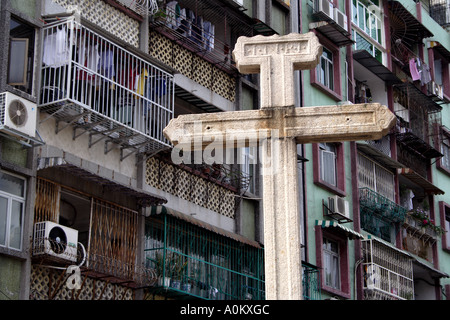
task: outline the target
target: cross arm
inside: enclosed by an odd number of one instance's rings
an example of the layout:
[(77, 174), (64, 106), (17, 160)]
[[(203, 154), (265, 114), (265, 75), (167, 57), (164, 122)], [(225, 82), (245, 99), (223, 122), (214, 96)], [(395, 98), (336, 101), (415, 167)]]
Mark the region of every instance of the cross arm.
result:
[[(168, 126), (163, 131), (165, 136), (175, 145), (189, 145), (191, 149), (203, 148), (211, 143), (222, 144), (224, 148), (247, 145), (252, 139), (259, 140), (272, 137), (287, 138), (294, 138), (297, 143), (328, 142), (366, 140), (378, 140), (388, 133), (390, 129), (396, 122), (396, 118), (388, 108), (377, 103), (338, 106), (273, 108), (254, 110), (205, 114), (195, 114), (183, 115), (171, 120)], [(229, 141), (233, 140), (234, 144)]]

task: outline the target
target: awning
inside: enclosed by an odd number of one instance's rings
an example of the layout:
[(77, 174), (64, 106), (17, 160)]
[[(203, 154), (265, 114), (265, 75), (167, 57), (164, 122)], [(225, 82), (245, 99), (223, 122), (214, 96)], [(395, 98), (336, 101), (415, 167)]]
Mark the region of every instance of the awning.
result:
[(413, 260), (415, 260), (415, 257), (410, 253), (406, 251), (396, 247), (395, 245), (391, 243), (376, 237), (370, 234), (366, 236), (368, 237), (363, 241), (375, 241), (398, 252), (399, 253)]
[(309, 23), (309, 29), (316, 29), (330, 40), (337, 46), (340, 47), (350, 45), (354, 43), (350, 36), (347, 30), (344, 29), (332, 19), (323, 14), (324, 20)]
[(331, 227), (336, 228), (341, 232), (343, 232), (350, 240), (359, 239), (364, 239), (363, 235), (340, 224), (336, 221), (330, 220), (316, 220), (315, 226), (320, 226), (323, 228), (327, 228)]
[(372, 159), (383, 165), (388, 168), (393, 169), (401, 168), (405, 167), (404, 165), (385, 154), (374, 147), (366, 143), (362, 142), (356, 142), (358, 150), (362, 150), (361, 151)]
[(422, 259), (418, 257), (413, 262), (414, 272), (415, 276), (416, 274), (418, 275), (422, 272), (428, 273), (432, 278), (450, 278), (450, 275), (438, 269), (431, 265), (427, 262), (422, 261)]
[(165, 206), (160, 205), (158, 206), (152, 206), (151, 210), (148, 214), (151, 216), (154, 215), (167, 214), (178, 219), (180, 219), (197, 226), (220, 235), (227, 237), (239, 242), (258, 248), (262, 248), (260, 244), (256, 241), (247, 238), (243, 236), (223, 229), (212, 225), (194, 218), (191, 215), (183, 213)]
[(450, 51), (441, 44), (440, 42), (436, 41), (429, 41), (428, 46), (429, 44), (429, 48), (432, 48), (438, 52), (448, 61), (450, 61)]
[(359, 63), (374, 74), (384, 81), (389, 85), (396, 83), (401, 83), (401, 80), (397, 76), (381, 63), (366, 50), (358, 50), (353, 52), (353, 58)]
[(397, 171), (398, 174), (403, 176), (410, 180), (424, 189), (425, 193), (432, 194), (441, 195), (445, 194), (445, 192), (434, 185), (426, 179), (421, 176), (411, 169), (409, 168), (398, 168)]
[[(140, 206), (145, 207), (167, 203), (166, 199), (160, 196), (146, 192), (113, 180), (114, 175), (118, 175), (118, 173), (111, 170), (100, 170), (101, 166), (66, 153), (65, 153), (60, 157), (44, 157), (38, 158), (37, 170), (42, 170), (50, 168), (60, 169), (70, 173), (77, 177), (96, 183), (109, 190), (118, 192), (135, 198)], [(107, 172), (111, 173), (110, 177), (105, 176)], [(94, 167), (98, 169), (97, 172), (93, 172)]]

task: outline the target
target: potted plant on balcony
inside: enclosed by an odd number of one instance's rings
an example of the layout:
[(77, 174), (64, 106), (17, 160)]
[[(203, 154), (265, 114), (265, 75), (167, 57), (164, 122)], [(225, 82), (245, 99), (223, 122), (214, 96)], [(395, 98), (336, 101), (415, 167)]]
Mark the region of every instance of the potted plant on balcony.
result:
[(426, 234), (432, 237), (436, 237), (438, 235), (442, 235), (445, 231), (444, 229), (439, 226), (436, 226), (434, 220), (433, 220), (428, 216), (427, 212), (422, 209), (418, 208), (417, 208), (410, 213), (412, 218), (413, 217), (416, 221), (416, 227), (420, 228), (423, 234)]
[(181, 255), (177, 255), (176, 257), (173, 257), (172, 261), (171, 272), (172, 278), (171, 287), (177, 289), (181, 289), (181, 281), (184, 277), (183, 274), (184, 276), (185, 269), (187, 265), (187, 261), (183, 261), (183, 259)]
[(171, 278), (167, 275), (171, 274), (168, 272), (170, 269), (170, 258), (167, 253), (165, 257), (163, 253), (158, 252), (156, 253), (155, 268), (158, 278), (158, 286), (165, 287), (169, 287), (171, 280)]

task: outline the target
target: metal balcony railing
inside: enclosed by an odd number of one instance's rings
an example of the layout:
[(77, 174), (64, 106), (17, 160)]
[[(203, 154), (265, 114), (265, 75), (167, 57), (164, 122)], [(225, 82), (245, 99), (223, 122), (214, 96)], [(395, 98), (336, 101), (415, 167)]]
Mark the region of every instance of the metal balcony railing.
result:
[(371, 239), (362, 241), (362, 253), (364, 260), (362, 266), (363, 266), (365, 299), (370, 300), (374, 299), (381, 300), (410, 300), (414, 299), (414, 290), (413, 269), (411, 257), (405, 252), (379, 240)]
[(432, 18), (442, 26), (448, 26), (450, 23), (450, 3), (446, 0), (431, 0), (429, 1), (430, 7), (430, 14)]
[(236, 70), (232, 62), (232, 54), (230, 45), (220, 40), (215, 34), (215, 30), (214, 25), (208, 22), (208, 29), (194, 17), (190, 18), (186, 16), (183, 20), (178, 13), (176, 13), (174, 8), (166, 7), (160, 11), (150, 19), (150, 23), (151, 27), (162, 32), (173, 40), (185, 46), (216, 66), (228, 72), (235, 72)]
[(391, 222), (404, 222), (407, 210), (407, 209), (399, 205), (385, 197), (372, 190), (368, 188), (359, 188), (360, 200), (360, 206), (365, 209), (373, 211), (376, 214)]
[(84, 26), (71, 17), (65, 20), (46, 24), (42, 30), (43, 45), (39, 103), (40, 109), (56, 119), (58, 132), (69, 125), (74, 127), (74, 139), (86, 132), (90, 134), (89, 146), (105, 140), (105, 154), (112, 149), (111, 142), (121, 145), (122, 159), (133, 153), (151, 152), (171, 145), (161, 132), (173, 117), (174, 101), (174, 85), (173, 76), (138, 56)]
[(158, 277), (158, 281), (150, 291), (174, 297), (181, 297), (214, 300), (261, 300), (265, 298), (264, 274), (264, 258), (263, 249), (248, 245), (217, 233), (218, 228), (212, 231), (206, 229), (174, 217), (163, 214), (162, 218), (151, 218), (146, 221), (146, 236), (144, 241), (146, 262), (146, 268), (153, 269)]
[(302, 262), (302, 286), (303, 292), (302, 292), (304, 300), (321, 300), (320, 279), (320, 272), (318, 268), (305, 262)]

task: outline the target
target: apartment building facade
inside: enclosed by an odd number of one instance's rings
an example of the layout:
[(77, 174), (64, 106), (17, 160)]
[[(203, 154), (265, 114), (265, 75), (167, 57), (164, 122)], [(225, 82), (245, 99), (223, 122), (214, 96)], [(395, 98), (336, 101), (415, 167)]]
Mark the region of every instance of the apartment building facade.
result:
[(302, 6), (302, 31), (311, 30), (317, 33), (325, 49), (318, 69), (302, 73), (303, 107), (319, 105), (377, 102), (387, 106), (397, 116), (397, 124), (388, 135), (377, 141), (359, 141), (348, 143), (305, 145), (304, 149), (306, 182), (305, 256), (307, 261), (315, 265), (322, 273), (320, 286), (323, 299), (404, 300), (433, 300), (448, 299), (449, 270), (447, 245), (448, 231), (447, 203), (448, 199), (448, 175), (445, 168), (448, 115), (448, 41), (447, 22), (443, 17), (449, 5), (430, 1), (322, 1), (304, 2)]
[(0, 156), (0, 299), (147, 299), (200, 299), (223, 300), (264, 299), (264, 246), (257, 148), (240, 148), (228, 154), (228, 161), (208, 160), (193, 151), (184, 163), (175, 162), (171, 146), (161, 131), (171, 119), (181, 114), (257, 109), (259, 98), (258, 75), (239, 75), (231, 53), (238, 36), (315, 32), (324, 48), (318, 68), (295, 73), (296, 107), (374, 102), (387, 105), (397, 117), (397, 126), (382, 140), (298, 145), (298, 172), (301, 225), (303, 299), (374, 299), (447, 299), (450, 295), (449, 221), (450, 217), (448, 146), (450, 37), (446, 29), (448, 5), (435, 1), (339, 0), (290, 1), (216, 0), (143, 1), (119, 0), (1, 0), (0, 7), (2, 26), (0, 61)]
[(0, 299), (66, 300), (71, 299), (264, 299), (264, 267), (261, 217), (259, 205), (256, 151), (246, 148), (235, 150), (229, 163), (206, 161), (193, 152), (191, 162), (177, 163), (173, 161), (171, 146), (161, 131), (173, 117), (188, 113), (217, 112), (258, 108), (258, 77), (239, 75), (232, 59), (233, 46), (239, 36), (287, 34), (295, 23), (289, 1), (196, 1), (60, 0), (37, 1), (2, 0), (0, 9), (2, 25), (1, 79), (1, 188)]

